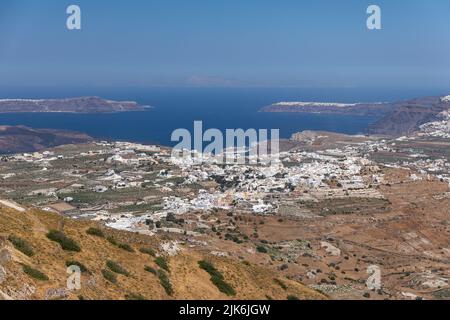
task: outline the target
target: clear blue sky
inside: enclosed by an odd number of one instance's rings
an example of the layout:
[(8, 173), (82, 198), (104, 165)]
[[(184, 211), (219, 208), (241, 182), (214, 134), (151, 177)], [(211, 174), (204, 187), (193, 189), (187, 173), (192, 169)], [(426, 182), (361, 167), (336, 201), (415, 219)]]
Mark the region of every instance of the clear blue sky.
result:
[[(348, 0), (342, 1), (328, 0), (113, 0), (0, 0), (0, 86), (258, 86), (450, 86), (450, 0), (398, 0), (382, 1)], [(82, 31), (68, 31), (66, 27), (66, 6), (77, 3), (82, 8)], [(366, 9), (369, 4), (377, 4), (381, 7), (383, 30), (370, 32), (366, 27)]]

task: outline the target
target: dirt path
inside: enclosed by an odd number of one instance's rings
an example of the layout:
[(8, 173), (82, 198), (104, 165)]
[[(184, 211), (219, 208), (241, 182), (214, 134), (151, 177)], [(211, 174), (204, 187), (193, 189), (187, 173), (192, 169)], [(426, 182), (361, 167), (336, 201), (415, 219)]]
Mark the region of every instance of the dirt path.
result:
[(2, 205), (20, 212), (24, 212), (27, 210), (16, 203), (12, 201), (8, 200), (4, 200), (0, 199), (0, 205)]

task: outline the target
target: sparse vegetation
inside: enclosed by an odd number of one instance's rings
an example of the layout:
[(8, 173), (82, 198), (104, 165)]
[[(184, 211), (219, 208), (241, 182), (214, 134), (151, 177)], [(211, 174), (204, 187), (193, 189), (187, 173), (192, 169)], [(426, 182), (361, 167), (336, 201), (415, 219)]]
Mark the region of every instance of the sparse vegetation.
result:
[(128, 252), (131, 252), (132, 253), (136, 251), (128, 244), (120, 243), (122, 244), (118, 244), (118, 246), (119, 248)]
[(238, 244), (244, 243), (243, 242), (237, 235), (229, 234), (231, 233), (226, 233), (225, 236), (225, 240), (233, 241), (234, 242)]
[(222, 279), (215, 277), (211, 277), (211, 280), (214, 285), (223, 293), (229, 296), (234, 296), (236, 293), (234, 289), (227, 283)]
[(132, 253), (136, 251), (128, 244), (124, 243), (119, 243), (114, 237), (110, 236), (109, 236), (106, 238), (108, 242), (109, 242), (113, 245), (121, 249)]
[(170, 280), (166, 273), (162, 270), (159, 270), (158, 273), (158, 277), (162, 286), (165, 290), (168, 295), (171, 296), (172, 296), (174, 292), (173, 289), (172, 285), (170, 282)]
[(144, 247), (142, 249), (141, 247), (139, 251), (141, 252), (141, 253), (149, 255), (149, 256), (156, 257), (156, 254), (154, 250), (150, 248)]
[(199, 264), (200, 268), (204, 270), (209, 274), (211, 278), (210, 279), (213, 284), (219, 289), (219, 291), (229, 296), (233, 296), (237, 294), (236, 293), (233, 287), (226, 282), (225, 281), (223, 276), (210, 262), (203, 260), (198, 262), (200, 263)]
[(49, 279), (47, 275), (42, 272), (27, 265), (22, 265), (23, 269), (23, 272), (30, 276), (32, 278), (41, 281), (48, 281)]
[(256, 250), (261, 253), (266, 253), (268, 252), (266, 248), (267, 247), (262, 246), (258, 246), (257, 245)]
[(109, 236), (107, 237), (107, 241), (115, 246), (118, 246), (118, 243), (113, 237)]
[(72, 266), (76, 266), (80, 268), (80, 271), (84, 273), (88, 273), (88, 268), (84, 265), (81, 263), (77, 261), (72, 260), (68, 260), (67, 262), (66, 260), (66, 266), (68, 267)]
[(146, 300), (145, 297), (140, 294), (130, 293), (128, 294), (126, 294), (125, 297), (126, 300)]
[(167, 261), (164, 257), (157, 257), (155, 260), (155, 262), (159, 267), (168, 272), (170, 272), (170, 271)]
[(274, 282), (278, 285), (284, 290), (287, 290), (287, 288), (286, 284), (282, 281), (278, 279), (274, 279)]
[(66, 251), (71, 251), (78, 252), (82, 251), (78, 243), (74, 240), (68, 237), (63, 233), (59, 231), (53, 230), (52, 230), (47, 234), (47, 238), (51, 240), (52, 241), (59, 243), (62, 249)]
[(116, 275), (112, 272), (108, 270), (104, 269), (101, 271), (104, 278), (110, 282), (114, 284), (118, 283), (117, 282), (117, 278)]
[(280, 271), (283, 271), (288, 269), (289, 267), (289, 265), (287, 264), (282, 264), (279, 268)]
[(433, 296), (437, 299), (450, 299), (450, 289), (443, 289), (438, 291), (434, 293), (433, 292)]
[(145, 266), (144, 269), (146, 271), (155, 275), (157, 275), (157, 273), (156, 269), (153, 268), (149, 266)]
[(106, 264), (106, 265), (109, 269), (115, 273), (123, 275), (128, 277), (130, 275), (128, 271), (125, 269), (119, 264), (118, 263), (111, 260), (108, 260)]
[(293, 295), (288, 295), (287, 298), (287, 300), (300, 300), (297, 296)]
[(11, 242), (15, 249), (30, 257), (31, 257), (34, 255), (34, 251), (30, 244), (21, 238), (18, 237), (13, 235), (9, 235), (8, 240)]
[(101, 229), (90, 227), (92, 228), (90, 228), (85, 232), (89, 235), (95, 236), (97, 237), (104, 238), (105, 236), (102, 230), (99, 230)]

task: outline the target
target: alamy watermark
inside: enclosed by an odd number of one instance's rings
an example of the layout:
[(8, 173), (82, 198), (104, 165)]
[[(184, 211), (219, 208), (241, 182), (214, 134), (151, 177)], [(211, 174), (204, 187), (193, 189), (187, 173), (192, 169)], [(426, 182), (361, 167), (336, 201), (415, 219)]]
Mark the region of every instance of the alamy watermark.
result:
[[(379, 5), (372, 4), (368, 6), (366, 12), (369, 16), (366, 21), (366, 25), (369, 30), (382, 30), (381, 19), (381, 9)], [(66, 12), (68, 16), (66, 22), (66, 26), (68, 30), (81, 30), (81, 10), (80, 6), (76, 5), (71, 5), (67, 7)]]
[(370, 275), (366, 282), (366, 285), (369, 290), (380, 290), (382, 286), (381, 281), (381, 268), (376, 265), (372, 265), (367, 268), (367, 274), (369, 274)]
[(171, 136), (171, 141), (179, 143), (172, 149), (172, 161), (176, 162), (185, 161), (190, 161), (196, 163), (209, 162), (227, 164), (251, 164), (272, 165), (279, 162), (279, 129), (226, 129), (224, 134), (221, 130), (213, 128), (205, 131), (204, 130), (202, 121), (194, 121), (193, 135), (190, 130), (183, 128), (174, 130)]
[(381, 18), (381, 10), (380, 6), (376, 5), (370, 5), (367, 9), (366, 13), (370, 15), (367, 19), (366, 24), (368, 29), (371, 30), (380, 30), (382, 29)]
[(75, 265), (72, 265), (67, 268), (67, 272), (68, 276), (66, 286), (67, 284), (67, 289), (70, 291), (74, 291), (81, 290), (81, 270), (79, 266)]
[(77, 5), (71, 5), (67, 7), (66, 12), (69, 15), (66, 21), (66, 26), (68, 30), (81, 30), (81, 8)]

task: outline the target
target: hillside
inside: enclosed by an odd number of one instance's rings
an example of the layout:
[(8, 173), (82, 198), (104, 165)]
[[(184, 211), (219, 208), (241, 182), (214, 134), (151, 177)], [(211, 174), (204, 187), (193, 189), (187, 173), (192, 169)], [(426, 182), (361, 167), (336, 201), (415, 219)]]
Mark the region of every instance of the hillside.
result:
[(51, 147), (67, 144), (84, 143), (92, 141), (91, 137), (85, 134), (66, 130), (44, 129), (35, 129), (23, 126), (0, 126), (0, 154), (7, 154), (25, 152), (32, 152)]
[(434, 121), (438, 118), (439, 113), (450, 109), (450, 100), (449, 96), (431, 96), (395, 102), (383, 103), (355, 103), (351, 104), (337, 103), (309, 102), (281, 102), (270, 105), (261, 109), (262, 112), (303, 113), (337, 114), (359, 116), (369, 116), (373, 117), (377, 120), (367, 128), (367, 134), (378, 135), (397, 136), (410, 134), (417, 131), (422, 124)]
[(448, 109), (441, 106), (419, 105), (410, 104), (412, 105), (402, 105), (395, 107), (394, 111), (383, 117), (373, 124), (369, 126), (368, 131), (369, 134), (398, 136), (411, 134), (419, 130), (420, 126), (426, 123), (436, 121), (438, 118), (440, 113)]
[[(32, 210), (21, 213), (8, 208), (0, 208), (0, 299), (169, 299), (286, 299), (288, 295), (295, 296), (302, 299), (322, 299), (326, 297), (296, 282), (286, 279), (282, 279), (283, 287), (274, 278), (274, 274), (268, 270), (232, 259), (216, 257), (205, 252), (192, 250), (187, 246), (179, 245), (182, 249), (178, 254), (171, 256), (161, 248), (161, 244), (170, 240), (164, 236), (153, 237), (103, 228), (104, 237), (88, 235), (86, 229), (100, 227), (94, 222), (65, 219), (54, 213)], [(81, 263), (87, 270), (82, 275), (82, 290), (70, 292), (66, 289), (67, 273), (66, 261)], [(199, 267), (199, 262), (204, 260), (212, 264), (235, 291), (235, 295), (229, 296), (220, 292), (210, 279), (210, 275)], [(59, 244), (48, 239), (47, 235), (50, 230), (59, 230), (79, 245), (81, 252), (64, 251)], [(112, 272), (111, 265), (107, 266), (109, 261), (125, 269), (124, 275)], [(161, 260), (166, 261), (170, 272), (164, 272), (155, 261), (162, 265)], [(102, 272), (117, 279), (116, 284), (106, 280)], [(163, 285), (172, 287), (173, 293), (164, 289)], [(112, 244), (105, 237), (114, 238), (116, 245)], [(166, 280), (161, 280), (160, 274), (166, 274)], [(147, 248), (146, 253), (139, 252), (143, 248)], [(48, 277), (44, 280), (38, 280), (39, 277)], [(152, 257), (152, 249), (157, 257)], [(27, 252), (28, 256), (17, 249)], [(147, 266), (149, 272), (143, 269)]]

